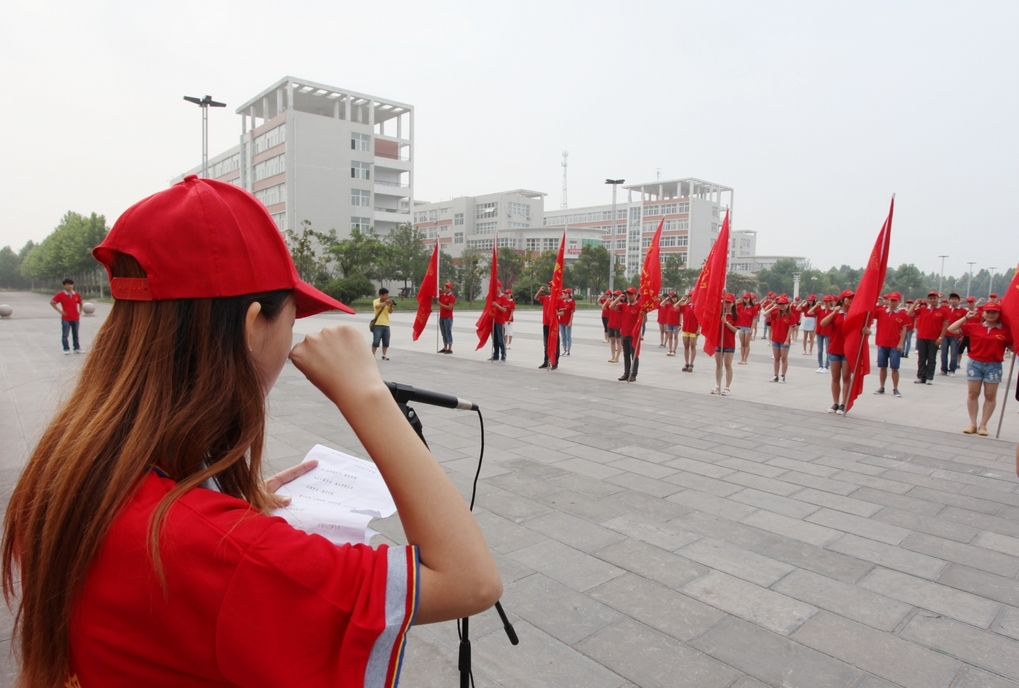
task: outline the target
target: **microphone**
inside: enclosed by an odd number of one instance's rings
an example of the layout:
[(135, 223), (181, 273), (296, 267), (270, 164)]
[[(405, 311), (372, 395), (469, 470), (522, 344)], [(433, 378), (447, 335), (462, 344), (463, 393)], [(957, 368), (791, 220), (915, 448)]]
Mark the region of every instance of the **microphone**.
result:
[(411, 402), (417, 402), (446, 408), (463, 410), (478, 411), (478, 407), (475, 403), (450, 395), (415, 388), (411, 386), (387, 381), (386, 384), (397, 403), (404, 404)]

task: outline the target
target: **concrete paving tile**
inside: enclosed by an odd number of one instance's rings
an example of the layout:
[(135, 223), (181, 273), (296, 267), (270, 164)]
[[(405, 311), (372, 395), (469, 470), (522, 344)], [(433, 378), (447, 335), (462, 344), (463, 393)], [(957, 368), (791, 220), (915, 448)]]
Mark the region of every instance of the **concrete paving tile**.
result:
[(503, 601), (514, 614), (568, 645), (573, 645), (600, 629), (620, 619), (622, 615), (608, 607), (540, 573), (536, 573), (504, 587)]
[(838, 688), (853, 686), (862, 674), (860, 670), (823, 653), (818, 652), (790, 639), (777, 635), (745, 621), (729, 617), (690, 644), (694, 647), (770, 686), (781, 686), (785, 688)]
[(991, 532), (981, 532), (972, 540), (972, 544), (984, 548), (1009, 555), (1015, 557), (1019, 557), (1019, 538), (1012, 537)]
[(907, 688), (948, 688), (962, 667), (959, 662), (896, 637), (823, 611), (803, 625), (793, 636), (796, 641)]
[(827, 549), (888, 568), (918, 576), (930, 580), (936, 579), (947, 566), (947, 562), (927, 555), (916, 553), (875, 541), (848, 534), (827, 546)]
[(645, 446), (639, 445), (626, 445), (613, 450), (621, 456), (616, 458), (633, 458), (657, 465), (661, 465), (674, 458), (671, 454), (659, 450), (649, 449)]
[(943, 506), (948, 506), (989, 515), (995, 515), (1003, 507), (1000, 503), (972, 496), (936, 490), (924, 487), (915, 487), (908, 492), (908, 496), (933, 502)]
[(590, 477), (572, 473), (562, 475), (552, 478), (549, 482), (560, 487), (586, 495), (596, 497), (604, 497), (622, 491), (624, 488)]
[(529, 567), (523, 565), (507, 556), (493, 550), (492, 554), (497, 566), (504, 585), (533, 574), (535, 571)]
[[(457, 650), (437, 638), (433, 626), (413, 626), (409, 632), (400, 677), (401, 684), (429, 688), (436, 688), (458, 684), (459, 676)], [(500, 685), (480, 667), (478, 661), (471, 664), (476, 687), (485, 686), (494, 687)], [(473, 624), (471, 628), (473, 638)]]
[(996, 622), (992, 625), (991, 630), (1002, 635), (1008, 636), (1013, 639), (1019, 640), (1019, 609), (1012, 607), (1005, 607), (1000, 614)]
[(737, 520), (758, 510), (754, 507), (745, 505), (726, 499), (692, 489), (688, 489), (670, 496), (668, 500), (693, 510), (732, 520)]
[(558, 491), (558, 487), (549, 481), (513, 472), (485, 479), (484, 481), (512, 493), (525, 497), (533, 499)]
[(583, 592), (614, 578), (623, 575), (624, 571), (600, 559), (553, 540), (546, 541), (514, 551), (506, 556), (511, 559), (577, 591)]
[(566, 490), (541, 497), (538, 501), (547, 506), (574, 516), (597, 523), (626, 513), (626, 510), (605, 499), (598, 499), (572, 491)]
[(821, 547), (834, 541), (842, 534), (836, 530), (763, 510), (759, 510), (741, 519), (742, 523)]
[(968, 667), (963, 673), (953, 688), (1019, 688), (1019, 683), (1014, 682), (1001, 677), (973, 667)]
[(479, 513), (476, 518), (488, 544), (493, 549), (504, 554), (539, 542), (545, 539), (543, 535), (515, 523), (498, 515), (490, 513)]
[(527, 521), (527, 528), (543, 535), (557, 540), (572, 547), (588, 553), (624, 539), (624, 535), (582, 519), (559, 512), (553, 512), (546, 515)]
[(719, 497), (725, 497), (739, 491), (742, 487), (720, 480), (684, 471), (680, 471), (665, 478), (666, 482), (685, 488), (692, 489)]
[(605, 464), (620, 458), (620, 455), (615, 452), (583, 445), (567, 448), (562, 451), (563, 454), (585, 459), (596, 463)]
[(674, 520), (677, 525), (686, 530), (724, 540), (742, 548), (751, 549), (763, 542), (775, 537), (773, 534), (724, 518), (698, 511), (692, 511)]
[(624, 488), (641, 492), (657, 497), (666, 497), (682, 490), (681, 486), (667, 481), (655, 479), (629, 472), (625, 472), (606, 478), (605, 482)]
[(875, 504), (857, 499), (810, 488), (805, 488), (791, 495), (791, 499), (796, 500), (820, 507), (824, 507), (866, 518), (871, 517), (881, 509), (881, 505)]
[(683, 457), (670, 459), (665, 465), (687, 472), (698, 474), (703, 476), (717, 479), (734, 472), (733, 469), (727, 468), (710, 462)]
[(828, 455), (817, 459), (814, 463), (840, 469), (840, 471), (848, 471), (867, 475), (876, 476), (884, 472), (885, 468), (862, 463), (860, 459), (865, 458), (865, 455), (850, 455), (854, 458), (844, 458)]
[(681, 641), (687, 641), (701, 634), (724, 618), (725, 614), (714, 608), (634, 574), (626, 574), (589, 591), (590, 596), (633, 619)]
[(900, 632), (900, 636), (907, 639), (1013, 680), (1019, 677), (1019, 641), (970, 626), (953, 619), (931, 614), (916, 614)]
[(1019, 571), (1019, 559), (999, 552), (921, 533), (913, 533), (900, 545), (906, 549), (918, 552), (1003, 576), (1014, 577)]
[(911, 531), (907, 529), (875, 521), (839, 511), (828, 509), (821, 509), (804, 520), (847, 533), (851, 533), (892, 545), (897, 545), (910, 535)]
[(760, 476), (770, 478), (774, 478), (783, 475), (788, 470), (765, 463), (739, 458), (728, 458), (723, 460), (719, 461), (717, 465), (733, 469), (737, 471), (749, 473)]
[(754, 551), (774, 559), (785, 562), (799, 568), (808, 570), (845, 583), (854, 583), (873, 568), (873, 564), (848, 556), (824, 549), (790, 538), (776, 535), (754, 548)]
[(796, 570), (773, 585), (771, 589), (807, 603), (883, 631), (892, 631), (911, 610), (912, 606), (806, 570)]
[(704, 537), (676, 551), (680, 555), (716, 570), (721, 571), (764, 587), (768, 587), (794, 570), (792, 566), (713, 538)]
[(768, 688), (767, 684), (765, 684), (749, 676), (744, 676), (733, 685), (732, 688)]
[(897, 481), (946, 492), (957, 493), (963, 489), (964, 485), (961, 483), (946, 479), (920, 475), (910, 472), (892, 469), (888, 469), (882, 476), (884, 478)]
[(895, 571), (878, 568), (857, 583), (858, 586), (921, 608), (957, 619), (981, 628), (988, 628), (1001, 609), (998, 603), (943, 585)]
[(894, 493), (904, 494), (914, 488), (912, 484), (899, 481), (894, 481), (879, 477), (844, 470), (834, 476), (833, 479), (854, 484), (861, 487), (868, 487)]
[(886, 507), (873, 516), (875, 520), (943, 538), (954, 540), (958, 542), (969, 542), (974, 539), (979, 531), (971, 527), (908, 511), (904, 511), (891, 507)]
[(897, 685), (883, 679), (867, 674), (852, 688), (902, 688)]
[(503, 464), (518, 473), (531, 476), (541, 480), (545, 480), (560, 475), (565, 472), (565, 469), (553, 465), (549, 465), (529, 459), (522, 458), (510, 460)]
[(1019, 521), (1015, 521), (972, 511), (965, 509), (949, 506), (939, 514), (940, 518), (973, 527), (982, 530), (986, 530), (1014, 537), (1019, 537)]
[[(962, 489), (960, 494), (1000, 503), (1014, 507), (1019, 507), (1019, 495), (1013, 491), (1015, 487), (1016, 475), (1014, 473), (1009, 474), (1007, 484), (1012, 486), (1012, 490), (998, 490), (977, 486), (967, 486)], [(1003, 466), (1004, 469), (1012, 468), (1012, 466)]]
[(671, 589), (676, 589), (708, 572), (708, 568), (655, 546), (630, 540), (626, 540), (595, 551), (593, 555), (619, 567), (661, 584)]
[(639, 492), (624, 490), (608, 497), (603, 502), (617, 506), (622, 509), (645, 516), (658, 521), (669, 521), (689, 512), (686, 508), (674, 503)]
[(803, 518), (817, 511), (820, 507), (805, 503), (789, 498), (750, 488), (748, 488), (727, 497), (731, 500), (795, 518)]
[[(845, 496), (853, 493), (859, 489), (859, 485), (849, 481), (831, 478), (827, 478), (811, 474), (792, 470), (786, 472), (782, 477), (782, 481), (803, 487), (813, 488), (822, 491)], [(840, 471), (836, 476), (844, 472)]]
[(499, 490), (494, 494), (489, 494), (478, 500), (478, 505), (490, 512), (508, 519), (516, 523), (522, 522), (551, 511), (552, 507), (534, 500), (501, 490)]
[(620, 676), (527, 622), (519, 622), (513, 624), (520, 639), (520, 645), (509, 647), (506, 638), (492, 633), (472, 643), (472, 654), (475, 662), (490, 675), (497, 677), (501, 685), (509, 687), (526, 686), (536, 688), (619, 688), (623, 682)]
[(681, 529), (672, 523), (659, 521), (639, 514), (629, 513), (604, 521), (602, 525), (618, 532), (632, 539), (654, 545), (662, 549), (673, 551), (699, 538), (700, 536)]
[(575, 458), (566, 459), (553, 464), (553, 466), (584, 475), (596, 479), (603, 479), (624, 472), (619, 469), (613, 468), (584, 458), (574, 457)]
[(804, 473), (826, 478), (838, 472), (838, 468), (830, 467), (822, 465), (809, 461), (792, 459), (785, 456), (781, 456), (766, 461), (767, 465), (775, 466), (800, 473)]
[(760, 476), (743, 472), (738, 472), (725, 477), (723, 481), (732, 483), (782, 496), (787, 496), (799, 490), (800, 486), (779, 480)]
[(1001, 577), (987, 572), (952, 563), (944, 571), (936, 580), (940, 584), (968, 592), (984, 598), (1019, 607), (1019, 584), (1014, 579)]
[(859, 489), (852, 497), (867, 502), (884, 505), (901, 510), (928, 516), (934, 516), (944, 509), (943, 505), (926, 500), (864, 487)]
[(654, 479), (660, 479), (677, 472), (677, 470), (661, 464), (630, 457), (621, 457), (607, 464), (608, 466)]
[(730, 685), (739, 675), (735, 670), (667, 636), (629, 619), (624, 619), (579, 644), (577, 648), (617, 673), (645, 688), (722, 688)]
[(782, 635), (788, 635), (818, 611), (817, 608), (718, 571), (711, 572), (683, 586), (680, 591), (705, 603)]

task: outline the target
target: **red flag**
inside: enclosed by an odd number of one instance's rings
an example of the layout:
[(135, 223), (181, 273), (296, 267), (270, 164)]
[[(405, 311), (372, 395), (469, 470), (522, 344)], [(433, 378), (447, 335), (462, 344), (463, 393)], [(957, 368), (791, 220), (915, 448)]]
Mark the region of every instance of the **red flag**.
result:
[(432, 311), (432, 300), (438, 295), (438, 272), (439, 244), (437, 239), (435, 247), (417, 295), (418, 307), (412, 331), (412, 340), (416, 341), (423, 331)]
[(862, 330), (870, 325), (877, 301), (882, 292), (886, 276), (894, 207), (894, 196), (888, 214), (876, 241), (866, 268), (855, 293), (850, 309), (845, 318), (842, 326), (845, 334), (845, 354), (847, 364), (852, 360), (854, 367), (851, 387), (846, 405), (847, 413), (852, 407), (854, 402), (862, 391), (864, 378), (870, 371), (870, 358), (867, 338)]
[(658, 307), (658, 301), (662, 283), (659, 244), (664, 222), (664, 216), (660, 221), (647, 252), (641, 274), (639, 294), (642, 314), (637, 320), (632, 340), (635, 344), (633, 358), (639, 357), (641, 346), (641, 330), (643, 323), (643, 316)]
[(721, 336), (722, 300), (724, 296), (729, 252), (730, 219), (727, 210), (720, 232), (711, 249), (693, 290), (692, 302), (695, 316), (700, 326), (704, 339), (703, 351), (711, 357), (721, 345)]
[(476, 328), (479, 341), (476, 350), (481, 349), (487, 342), (493, 330), (494, 324), (494, 308), (493, 303), (497, 297), (498, 291), (497, 285), (498, 281), (497, 253), (498, 239), (497, 234), (493, 244), (491, 264), (489, 289), (484, 308), (476, 324)]
[(558, 337), (559, 333), (558, 320), (558, 306), (562, 291), (563, 283), (563, 270), (566, 240), (566, 232), (565, 229), (561, 240), (552, 278), (549, 297), (545, 304), (546, 320), (550, 323), (546, 351), (547, 359), (555, 365), (558, 363)]
[(1010, 328), (1014, 345), (1019, 347), (1019, 265), (1016, 269), (1010, 284), (1001, 300), (1002, 314), (1002, 320), (1005, 325)]

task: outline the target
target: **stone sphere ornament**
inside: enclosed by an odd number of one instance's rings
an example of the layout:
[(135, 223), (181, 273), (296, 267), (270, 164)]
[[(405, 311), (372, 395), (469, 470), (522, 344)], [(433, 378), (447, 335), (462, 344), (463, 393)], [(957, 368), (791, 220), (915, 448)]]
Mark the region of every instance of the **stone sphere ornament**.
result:
[(0, 317), (6, 318), (11, 316), (13, 312), (13, 308), (6, 304), (0, 304)]
[(85, 302), (82, 307), (84, 314), (89, 316), (93, 315), (96, 309), (95, 305), (91, 302)]

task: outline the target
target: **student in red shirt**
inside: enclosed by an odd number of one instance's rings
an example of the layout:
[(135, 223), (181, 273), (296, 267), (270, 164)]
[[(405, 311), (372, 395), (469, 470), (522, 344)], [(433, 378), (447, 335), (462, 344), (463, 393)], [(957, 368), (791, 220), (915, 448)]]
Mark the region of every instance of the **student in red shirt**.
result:
[(794, 318), (794, 323), (791, 329), (790, 343), (798, 343), (799, 337), (800, 324), (802, 319), (802, 302), (799, 296), (793, 297), (790, 311)]
[(506, 315), (506, 321), (504, 327), (504, 333), (506, 349), (510, 349), (513, 336), (513, 332), (514, 314), (516, 306), (513, 294), (512, 289), (506, 289), (504, 293), (506, 297), (506, 304), (508, 308)]
[(679, 297), (674, 290), (670, 292), (667, 298), (666, 315), (666, 343), (668, 348), (667, 355), (672, 357), (676, 356), (678, 345), (679, 333), (681, 316), (679, 302)]
[(823, 325), (830, 328), (830, 339), (828, 345), (831, 379), (831, 389), (833, 404), (828, 412), (844, 416), (846, 403), (850, 392), (850, 383), (852, 375), (852, 364), (847, 362), (845, 351), (845, 334), (843, 327), (845, 317), (850, 308), (855, 293), (850, 290), (844, 290), (839, 296), (834, 308), (822, 321)]
[[(737, 324), (738, 316), (734, 294), (726, 294), (723, 300), (722, 309), (722, 344), (721, 349), (717, 349), (714, 355), (716, 366), (715, 374), (716, 384), (711, 393), (727, 397), (730, 393), (730, 388), (733, 377), (732, 360), (735, 350), (736, 333), (740, 330)], [(722, 371), (723, 365), (725, 370), (725, 387), (721, 386)]]
[(812, 355), (814, 350), (817, 320), (814, 312), (814, 308), (818, 303), (816, 295), (810, 294), (805, 302), (800, 305), (800, 315), (803, 332), (803, 355)]
[(447, 281), (444, 286), (444, 290), (438, 297), (440, 312), (439, 319), (439, 323), (443, 344), (443, 348), (437, 353), (446, 354), (452, 354), (452, 342), (453, 344), (452, 332), (453, 314), (456, 298), (453, 292), (453, 284)]
[(613, 298), (609, 301), (608, 334), (610, 346), (610, 356), (609, 363), (617, 363), (622, 352), (622, 340), (620, 331), (621, 327), (621, 311), (610, 307), (612, 303), (619, 300), (624, 293), (618, 289), (613, 292)]
[(565, 288), (563, 291), (564, 296), (559, 309), (558, 314), (561, 344), (564, 356), (569, 356), (572, 344), (572, 327), (573, 319), (576, 308), (576, 302), (573, 297), (571, 288)]
[(951, 292), (949, 296), (946, 316), (944, 320), (941, 336), (940, 355), (940, 369), (942, 375), (954, 377), (958, 367), (961, 334), (948, 331), (950, 325), (967, 314), (968, 309), (960, 305), (961, 299), (958, 293)]
[[(70, 403), (62, 406), (34, 449), (7, 507), (2, 545), (4, 594), (18, 603), (13, 637), (21, 659), (21, 686), (396, 686), (408, 625), (463, 617), (487, 609), (499, 596), (502, 583), (483, 537), (463, 498), (407, 422), (381, 378), (359, 327), (336, 324), (293, 345), (294, 318), (347, 307), (300, 281), (282, 237), (264, 206), (239, 186), (193, 176), (128, 208), (93, 254), (107, 268), (115, 304), (101, 328)], [(310, 461), (267, 480), (262, 477), (267, 395), (289, 359), (346, 419), (377, 466), (398, 508), (408, 547), (337, 545), (267, 514), (285, 501), (273, 493), (279, 486), (315, 467)]]
[(635, 346), (634, 333), (642, 323), (642, 319), (645, 315), (636, 288), (631, 286), (626, 289), (625, 302), (622, 297), (617, 297), (612, 303), (611, 308), (619, 310), (621, 314), (621, 330), (624, 360), (624, 375), (617, 379), (621, 381), (635, 382), (638, 373), (639, 359), (635, 354)]
[(659, 326), (660, 334), (660, 341), (659, 348), (667, 348), (667, 326), (669, 303), (668, 295), (662, 294), (659, 298), (659, 303), (656, 309), (657, 313), (657, 322)]
[[(561, 342), (557, 345), (556, 349), (553, 353), (553, 358), (550, 363), (548, 355), (548, 338), (551, 326), (558, 327), (558, 317), (559, 303), (549, 306), (549, 301), (551, 297), (550, 293), (546, 293), (547, 286), (542, 285), (534, 296), (534, 300), (542, 304), (543, 346), (543, 362), (539, 367), (539, 369), (551, 368), (551, 370), (556, 370), (558, 366), (559, 349), (561, 348)], [(550, 281), (548, 287), (550, 288), (552, 284)]]
[(771, 341), (773, 356), (774, 377), (770, 382), (785, 383), (788, 364), (788, 355), (791, 343), (792, 329), (795, 322), (795, 317), (791, 311), (790, 302), (787, 296), (783, 295), (776, 299), (774, 303), (763, 310), (762, 315), (766, 317), (766, 321), (771, 331)]
[(905, 310), (900, 306), (902, 298), (900, 293), (894, 292), (887, 295), (887, 306), (877, 308), (875, 317), (877, 329), (875, 342), (877, 349), (877, 365), (879, 369), (879, 387), (874, 394), (881, 395), (885, 394), (885, 386), (889, 366), (892, 372), (893, 397), (899, 398), (902, 396), (898, 388), (900, 360), (906, 334), (906, 327), (909, 320)]
[(912, 347), (915, 328), (915, 316), (909, 316), (909, 311), (914, 303), (914, 300), (910, 299), (906, 301), (907, 316), (908, 320), (907, 325), (907, 329), (903, 352), (901, 358), (908, 358)]
[(807, 312), (814, 317), (816, 322), (815, 331), (815, 340), (817, 347), (817, 351), (818, 367), (815, 373), (824, 373), (828, 371), (830, 364), (827, 357), (827, 345), (830, 338), (830, 327), (822, 324), (825, 317), (831, 312), (831, 308), (835, 298), (826, 294), (821, 301), (816, 304)]
[(697, 320), (692, 301), (692, 293), (688, 293), (680, 302), (681, 322), (681, 336), (684, 348), (684, 356), (685, 364), (682, 371), (692, 373), (697, 350), (697, 341), (700, 328)]
[(492, 339), (493, 351), (490, 360), (494, 362), (506, 362), (506, 349), (504, 335), (504, 328), (509, 310), (509, 305), (502, 288), (502, 283), (497, 281), (496, 286), (497, 293), (492, 302), (493, 314), (493, 326)]
[(737, 321), (741, 357), (738, 365), (747, 365), (750, 349), (751, 333), (754, 325), (754, 321), (757, 311), (753, 295), (749, 292), (745, 292), (740, 300), (736, 305)]
[[(967, 407), (971, 423), (963, 432), (969, 434), (988, 435), (987, 424), (993, 416), (996, 404), (996, 393), (1002, 378), (1002, 363), (1007, 349), (1014, 347), (1010, 331), (1001, 321), (1001, 305), (993, 301), (984, 306), (980, 314), (975, 308), (949, 326), (949, 331), (966, 334), (970, 339), (970, 350), (967, 368)], [(978, 425), (977, 418), (981, 388), (983, 389), (984, 401), (983, 411)]]
[(606, 288), (605, 292), (598, 300), (599, 305), (601, 305), (601, 317), (603, 325), (604, 338), (604, 342), (609, 342), (609, 336), (608, 332), (609, 324), (609, 318), (610, 314), (608, 305), (612, 299), (612, 291), (607, 289)]
[(925, 384), (932, 385), (937, 363), (937, 353), (942, 340), (943, 325), (948, 312), (939, 305), (939, 296), (937, 291), (930, 291), (926, 301), (917, 299), (907, 312), (910, 317), (915, 317), (915, 323), (917, 342), (918, 367), (916, 384)]
[(63, 289), (51, 299), (50, 304), (61, 316), (62, 335), (61, 340), (64, 355), (70, 355), (70, 350), (68, 340), (68, 334), (72, 334), (74, 352), (78, 354), (82, 353), (79, 338), (79, 329), (80, 317), (83, 307), (82, 297), (74, 289), (74, 281), (68, 277), (62, 281)]

